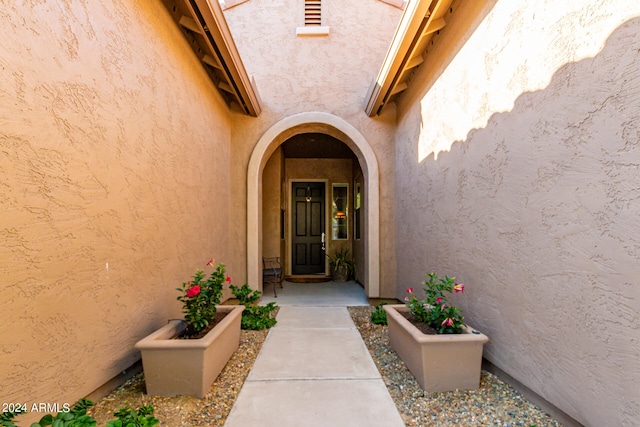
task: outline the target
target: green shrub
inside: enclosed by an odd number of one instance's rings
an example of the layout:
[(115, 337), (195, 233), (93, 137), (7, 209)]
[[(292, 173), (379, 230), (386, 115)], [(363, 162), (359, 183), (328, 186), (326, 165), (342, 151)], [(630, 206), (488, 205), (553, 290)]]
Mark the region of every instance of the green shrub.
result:
[[(88, 408), (94, 405), (93, 401), (86, 399), (81, 399), (68, 411), (61, 411), (57, 413), (55, 417), (50, 414), (44, 415), (39, 422), (32, 423), (30, 427), (95, 427), (97, 423), (95, 419), (86, 413)], [(153, 427), (159, 425), (159, 421), (152, 416), (154, 409), (152, 405), (142, 406), (137, 412), (128, 406), (118, 410), (113, 414), (119, 419), (110, 421), (106, 425), (106, 427)], [(0, 426), (5, 427), (18, 427), (12, 420), (23, 412), (5, 412), (0, 414)]]
[(371, 314), (371, 322), (375, 324), (382, 325), (387, 325), (387, 319), (386, 312), (383, 308), (383, 306), (387, 303), (383, 302), (376, 306)]
[(58, 412), (54, 418), (51, 414), (44, 415), (38, 423), (32, 423), (30, 427), (44, 427), (48, 426), (59, 427), (95, 427), (97, 423), (92, 417), (86, 414), (87, 409), (93, 405), (93, 402), (87, 399), (80, 399), (69, 412)]
[(245, 283), (242, 287), (231, 285), (230, 288), (235, 297), (239, 300), (240, 305), (244, 305), (245, 308), (242, 314), (241, 324), (241, 328), (245, 330), (259, 330), (271, 328), (277, 323), (276, 319), (272, 316), (272, 312), (277, 309), (275, 302), (271, 302), (264, 306), (255, 305), (256, 301), (260, 298), (261, 292), (252, 289)]
[(160, 422), (153, 415), (154, 410), (153, 406), (149, 405), (140, 407), (137, 411), (128, 406), (120, 409), (113, 414), (119, 419), (108, 422), (106, 427), (150, 427), (157, 426)]
[(245, 283), (242, 287), (238, 287), (233, 285), (230, 285), (233, 295), (239, 300), (240, 305), (246, 305), (244, 306), (253, 305), (260, 298), (261, 292), (252, 289)]
[(247, 330), (259, 330), (271, 328), (273, 326), (277, 323), (276, 319), (271, 316), (271, 312), (277, 309), (277, 308), (274, 302), (270, 302), (265, 306), (248, 306), (243, 312), (241, 323), (241, 328)]
[(0, 412), (0, 426), (7, 427), (18, 427), (13, 423), (13, 419), (21, 413), (22, 412), (18, 412), (9, 411), (5, 412)]

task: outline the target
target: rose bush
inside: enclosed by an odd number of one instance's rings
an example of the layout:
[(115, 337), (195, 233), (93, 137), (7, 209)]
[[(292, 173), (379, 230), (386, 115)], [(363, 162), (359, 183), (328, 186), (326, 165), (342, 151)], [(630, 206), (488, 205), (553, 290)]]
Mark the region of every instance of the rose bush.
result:
[(220, 302), (224, 282), (231, 283), (231, 278), (225, 274), (225, 267), (221, 262), (215, 268), (215, 261), (213, 258), (205, 265), (214, 267), (214, 271), (210, 274), (209, 278), (205, 278), (205, 272), (199, 269), (194, 276), (192, 281), (183, 282), (181, 288), (175, 288), (183, 294), (176, 298), (183, 303), (182, 309), (189, 330), (198, 332), (207, 327), (214, 318), (216, 314), (216, 307)]
[(413, 316), (419, 321), (428, 325), (440, 334), (454, 334), (462, 332), (462, 328), (465, 324), (464, 319), (461, 315), (462, 311), (453, 305), (448, 306), (445, 293), (458, 293), (464, 291), (464, 284), (455, 283), (455, 278), (447, 276), (443, 278), (439, 277), (436, 273), (429, 273), (427, 281), (421, 282), (425, 286), (424, 290), (425, 296), (423, 300), (418, 299), (412, 287), (407, 289), (408, 296), (405, 299), (405, 304), (410, 310)]

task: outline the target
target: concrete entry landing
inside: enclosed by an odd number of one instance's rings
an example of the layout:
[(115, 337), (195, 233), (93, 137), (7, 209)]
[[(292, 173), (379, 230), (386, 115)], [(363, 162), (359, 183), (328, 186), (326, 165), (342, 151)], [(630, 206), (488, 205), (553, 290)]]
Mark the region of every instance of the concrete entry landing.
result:
[(278, 298), (273, 297), (273, 290), (270, 284), (266, 285), (261, 299), (259, 304), (263, 305), (269, 302), (275, 302), (279, 306), (285, 306), (289, 305), (300, 306), (337, 306), (341, 307), (352, 306), (364, 306), (369, 305), (363, 288), (358, 284), (353, 281), (343, 282), (303, 283), (294, 283), (284, 280), (282, 289), (278, 287), (277, 290)]
[(404, 424), (370, 355), (345, 306), (326, 306), (322, 307), (283, 305), (277, 315), (278, 324), (271, 330), (226, 422), (225, 427), (279, 426), (304, 427), (327, 426), (400, 427)]

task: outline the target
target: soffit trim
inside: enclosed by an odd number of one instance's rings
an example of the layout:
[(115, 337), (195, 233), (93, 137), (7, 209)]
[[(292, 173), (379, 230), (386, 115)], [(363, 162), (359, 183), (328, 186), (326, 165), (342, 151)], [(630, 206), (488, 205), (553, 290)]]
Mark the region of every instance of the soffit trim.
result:
[(369, 89), (366, 97), (365, 110), (368, 115), (372, 117), (380, 114), (385, 106), (403, 93), (409, 86), (414, 70), (421, 65), (424, 59), (426, 49), (434, 34), (446, 25), (445, 19), (447, 14), (452, 13), (450, 7), (453, 0), (414, 0), (408, 2), (402, 16), (382, 65), (376, 78)]
[(200, 60), (207, 73), (224, 100), (230, 107), (235, 106), (248, 115), (257, 117), (261, 111), (259, 96), (246, 71), (224, 16), (221, 6), (217, 0), (164, 0), (165, 5), (183, 33), (195, 54)]

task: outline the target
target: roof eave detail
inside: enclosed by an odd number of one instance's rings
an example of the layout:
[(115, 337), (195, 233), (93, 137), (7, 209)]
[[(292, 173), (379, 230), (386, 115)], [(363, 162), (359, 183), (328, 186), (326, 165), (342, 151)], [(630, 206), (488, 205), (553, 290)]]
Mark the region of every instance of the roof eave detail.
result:
[(430, 1), (413, 0), (408, 2), (399, 23), (390, 46), (377, 76), (370, 88), (366, 98), (365, 111), (371, 117), (378, 115), (380, 111), (390, 96), (390, 89), (394, 80), (397, 79), (403, 61), (410, 49), (412, 42), (419, 30), (422, 21), (429, 9)]
[(231, 95), (234, 104), (237, 103), (241, 111), (256, 118), (261, 112), (259, 96), (247, 73), (234, 41), (218, 0), (180, 0), (190, 13), (197, 28), (191, 28), (184, 23), (189, 20), (181, 20), (180, 25), (201, 35), (204, 42), (205, 55), (200, 58), (204, 65), (216, 67), (224, 77), (215, 86), (220, 91), (224, 91)]
[(394, 96), (398, 96), (409, 87), (412, 70), (422, 64), (425, 44), (432, 36), (446, 25), (444, 17), (453, 0), (410, 0), (404, 11), (382, 65), (366, 96), (365, 111), (371, 117), (380, 114), (385, 105), (391, 101)]

